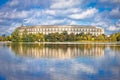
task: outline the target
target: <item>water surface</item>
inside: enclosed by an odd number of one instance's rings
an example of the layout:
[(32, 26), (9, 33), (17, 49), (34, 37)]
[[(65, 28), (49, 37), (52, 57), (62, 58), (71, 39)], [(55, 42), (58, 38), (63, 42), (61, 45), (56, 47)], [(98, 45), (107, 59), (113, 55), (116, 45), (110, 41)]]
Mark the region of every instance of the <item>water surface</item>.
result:
[(120, 80), (119, 75), (120, 77), (120, 45), (118, 44), (45, 44), (25, 43), (17, 43), (1, 44), (0, 42), (0, 80)]

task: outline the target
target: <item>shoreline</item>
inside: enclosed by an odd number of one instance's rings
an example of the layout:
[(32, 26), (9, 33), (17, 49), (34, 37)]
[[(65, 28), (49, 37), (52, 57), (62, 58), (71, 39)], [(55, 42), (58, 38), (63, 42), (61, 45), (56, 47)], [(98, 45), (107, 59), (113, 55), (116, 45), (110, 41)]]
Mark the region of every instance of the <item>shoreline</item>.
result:
[(82, 41), (84, 42), (16, 42), (6, 41), (4, 42), (0, 42), (0, 44), (4, 44), (13, 43), (21, 43), (25, 44), (23, 43), (28, 44), (120, 44), (120, 42), (94, 42), (86, 41), (88, 42), (84, 41), (86, 42)]

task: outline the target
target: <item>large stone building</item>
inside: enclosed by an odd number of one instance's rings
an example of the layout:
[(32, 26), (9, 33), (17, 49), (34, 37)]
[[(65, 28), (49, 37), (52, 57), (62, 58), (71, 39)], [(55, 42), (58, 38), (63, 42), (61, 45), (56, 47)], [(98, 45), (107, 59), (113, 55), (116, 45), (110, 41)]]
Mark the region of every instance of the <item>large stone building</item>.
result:
[(54, 33), (59, 32), (57, 33), (62, 33), (63, 31), (67, 31), (69, 35), (71, 33), (77, 34), (82, 33), (86, 34), (89, 33), (96, 36), (99, 35), (104, 34), (104, 29), (99, 27), (93, 26), (87, 26), (73, 25), (66, 25), (62, 26), (56, 25), (41, 25), (39, 26), (22, 26), (18, 28), (20, 35), (22, 35), (23, 31), (26, 29), (29, 35), (31, 33), (32, 34), (41, 33), (45, 34)]

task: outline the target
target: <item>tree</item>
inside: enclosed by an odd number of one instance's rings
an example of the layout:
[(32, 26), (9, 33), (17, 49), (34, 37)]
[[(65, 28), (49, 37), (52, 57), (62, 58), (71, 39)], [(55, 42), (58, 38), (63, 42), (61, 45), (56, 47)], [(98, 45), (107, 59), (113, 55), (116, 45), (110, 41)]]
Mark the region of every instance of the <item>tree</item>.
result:
[(120, 41), (120, 35), (118, 36), (117, 37), (117, 41)]
[(75, 34), (73, 33), (72, 33), (68, 35), (68, 41), (76, 41), (76, 39), (77, 39)]
[(82, 36), (78, 35), (76, 35), (76, 39), (77, 41), (81, 41), (82, 40)]
[(59, 33), (59, 41), (61, 42), (66, 41), (66, 39), (65, 35), (61, 33), (60, 35)]
[(85, 35), (87, 36), (86, 37), (89, 42), (92, 38), (92, 35), (89, 33)]
[(2, 41), (3, 40), (1, 35), (0, 37), (0, 41)]
[(120, 41), (120, 33), (117, 33), (117, 38), (116, 36), (117, 41)]
[(33, 34), (28, 34), (27, 37), (27, 42), (34, 42), (35, 40), (35, 35)]
[(11, 41), (11, 36), (6, 36), (6, 41)]
[(11, 35), (11, 37), (12, 41), (16, 42), (20, 41), (20, 39), (19, 30), (17, 28)]
[(47, 35), (46, 38), (47, 41), (53, 42), (57, 41), (57, 37), (56, 33), (51, 33)]
[(97, 36), (96, 36), (95, 40), (100, 41), (105, 41), (105, 36), (103, 35), (99, 35)]
[(27, 42), (29, 41), (28, 37), (28, 33), (26, 29), (23, 31), (22, 37), (22, 41)]
[(37, 41), (41, 42), (45, 41), (44, 35), (42, 33), (38, 33), (34, 35), (35, 41)]
[(70, 41), (68, 39), (68, 35), (67, 31), (63, 31), (61, 34), (65, 42), (66, 41)]
[(111, 41), (113, 41), (113, 42), (117, 41), (116, 38), (115, 34), (112, 34), (110, 37)]

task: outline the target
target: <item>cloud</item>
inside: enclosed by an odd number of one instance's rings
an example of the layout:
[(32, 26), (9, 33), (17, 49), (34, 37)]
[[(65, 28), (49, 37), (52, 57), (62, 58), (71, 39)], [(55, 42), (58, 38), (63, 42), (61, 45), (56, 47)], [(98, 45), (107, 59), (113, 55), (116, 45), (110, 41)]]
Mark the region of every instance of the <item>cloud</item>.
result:
[(7, 18), (10, 14), (11, 16), (8, 18), (13, 18), (11, 19), (18, 18), (25, 18), (29, 15), (29, 11), (19, 11), (21, 12), (17, 11), (14, 11), (8, 15), (7, 14)]
[(69, 9), (65, 9), (64, 11), (60, 9), (47, 9), (43, 10), (44, 13), (49, 15), (58, 16), (65, 16), (66, 18), (67, 15), (80, 12), (82, 10), (79, 8), (67, 8)]
[[(23, 18), (27, 17), (28, 13), (28, 11), (16, 11), (16, 8), (15, 10), (4, 12), (0, 12), (2, 15), (1, 14), (0, 18), (6, 19), (10, 19)], [(4, 15), (3, 16), (3, 14), (4, 14)]]
[(109, 29), (107, 30), (114, 31), (118, 30), (119, 29), (115, 26), (111, 26), (107, 28)]
[(116, 22), (116, 26), (120, 27), (120, 19)]
[(96, 15), (94, 14), (98, 12), (98, 10), (94, 8), (89, 8), (91, 9), (87, 9), (87, 10), (80, 13), (70, 15), (69, 17), (73, 19), (83, 19), (93, 17), (91, 16)]
[(0, 19), (0, 23), (1, 23), (5, 20)]
[(115, 3), (120, 3), (120, 0), (100, 0), (100, 2), (104, 2)]
[(28, 0), (9, 0), (5, 6), (8, 6), (10, 8), (16, 8), (16, 6), (18, 10), (26, 10), (37, 7), (45, 8), (49, 7), (50, 3), (50, 0), (42, 0), (44, 1), (38, 0), (33, 0), (35, 1), (31, 0), (27, 1)]
[(13, 0), (8, 3), (10, 7), (11, 6), (15, 6), (19, 4), (19, 0)]
[(116, 9), (112, 9), (112, 11), (110, 13), (111, 18), (115, 18), (118, 19), (116, 18), (120, 19), (120, 8), (114, 8)]
[(45, 13), (49, 15), (56, 15), (56, 12), (58, 11), (47, 9), (49, 10), (45, 10)]
[(117, 21), (117, 22), (113, 24), (114, 23), (110, 22), (112, 21), (106, 18), (104, 18), (104, 19), (100, 17), (96, 17), (97, 19), (90, 25), (94, 25), (99, 26), (104, 28), (106, 33), (109, 34), (112, 32), (119, 32), (120, 30), (120, 21)]
[[(115, 26), (117, 29), (118, 25), (116, 23), (120, 18), (120, 14), (119, 16), (120, 10), (120, 6), (117, 4), (120, 4), (119, 0), (98, 0), (100, 1), (92, 0), (83, 1), (85, 0), (41, 0), (28, 0), (30, 1), (24, 0), (9, 0), (7, 3), (2, 6), (0, 6), (0, 26), (3, 30), (3, 27), (5, 31), (1, 30), (0, 31), (1, 34), (7, 31), (8, 29), (8, 32), (11, 32), (9, 28), (15, 27), (15, 26), (11, 24), (17, 24), (19, 27), (21, 24), (28, 25), (61, 25), (59, 24), (64, 25), (98, 25), (104, 28), (105, 28), (106, 31), (111, 31), (111, 27), (109, 26)], [(117, 31), (116, 29), (113, 30)]]
[(50, 8), (57, 9), (64, 9), (74, 7), (81, 4), (82, 2), (82, 0), (74, 0), (76, 1), (72, 0), (52, 0), (53, 2), (51, 6), (50, 7)]

